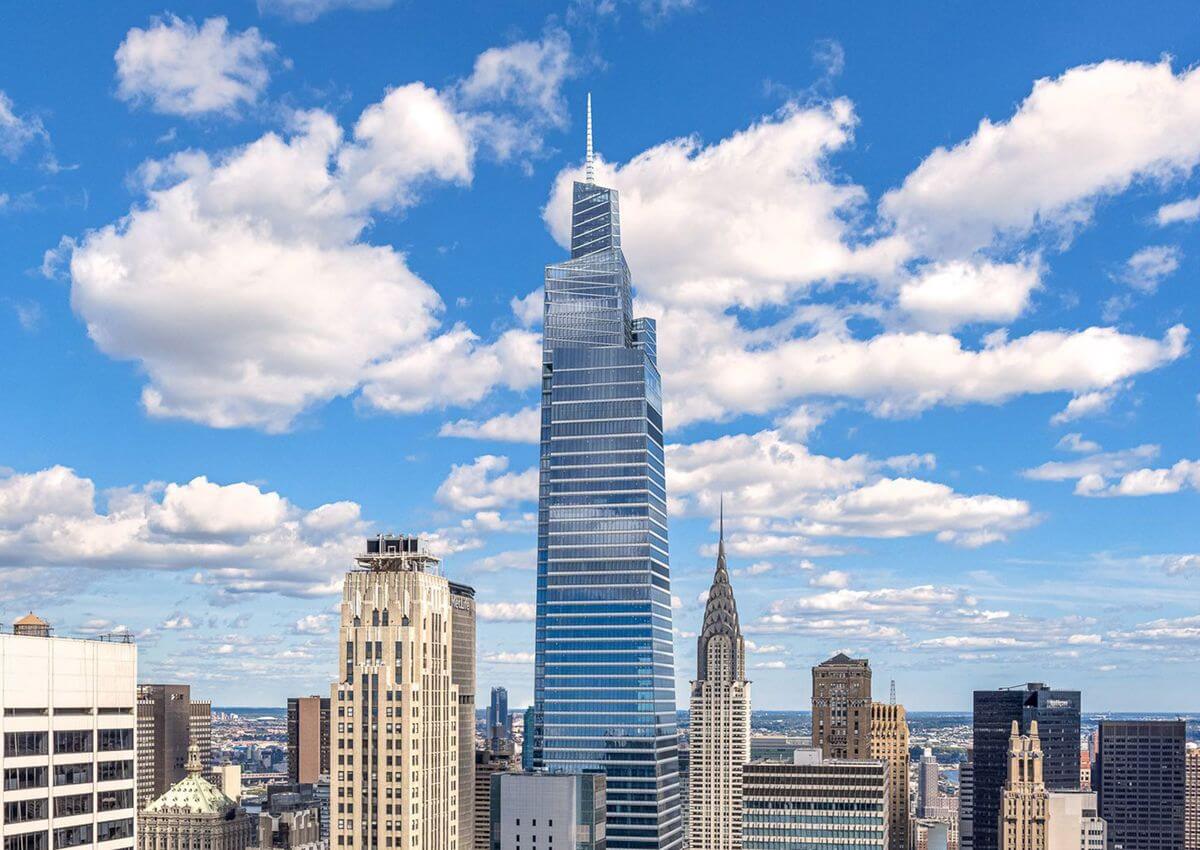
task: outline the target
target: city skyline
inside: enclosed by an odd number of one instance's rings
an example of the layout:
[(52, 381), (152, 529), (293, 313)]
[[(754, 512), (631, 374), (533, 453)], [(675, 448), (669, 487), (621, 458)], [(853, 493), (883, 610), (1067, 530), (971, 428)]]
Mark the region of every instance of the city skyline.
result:
[(463, 26), (417, 4), (262, 1), (258, 4), (124, 3), (119, 11), (14, 9), (0, 46), (13, 61), (0, 78), (0, 376), (8, 415), (0, 417), (0, 623), (36, 610), (64, 636), (127, 632), (138, 642), (142, 680), (185, 683), (218, 705), (282, 705), (289, 695), (325, 693), (335, 668), (340, 582), (363, 538), (389, 531), (418, 534), (443, 561), (448, 579), (475, 587), (479, 636), (477, 696), (503, 685), (517, 709), (533, 698), (542, 265), (569, 247), (572, 188), (584, 175), (584, 98), (595, 94), (595, 182), (621, 192), (624, 246), (633, 270), (631, 314), (660, 320), (652, 343), (662, 373), (676, 705), (685, 708), (715, 549), (718, 498), (725, 493), (726, 540), (757, 709), (806, 708), (808, 668), (838, 653), (866, 659), (910, 711), (969, 708), (972, 691), (1035, 680), (1082, 692), (1083, 710), (1200, 711), (1189, 683), (1200, 670), (1200, 553), (1192, 526), (1200, 508), (1200, 405), (1194, 347), (1200, 142), (1200, 26), (1182, 3), (1090, 14), (925, 8), (920, 15), (823, 9), (765, 20), (711, 3), (588, 4), (476, 11)]

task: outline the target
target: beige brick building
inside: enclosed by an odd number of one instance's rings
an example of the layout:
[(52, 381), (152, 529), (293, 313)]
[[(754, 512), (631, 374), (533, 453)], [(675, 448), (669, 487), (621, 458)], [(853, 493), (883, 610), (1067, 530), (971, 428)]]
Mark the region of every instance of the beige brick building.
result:
[(1047, 850), (1048, 795), (1043, 779), (1043, 758), (1036, 720), (1030, 722), (1028, 735), (1021, 735), (1017, 721), (1013, 721), (1008, 754), (1008, 772), (1001, 800), (999, 850)]
[(458, 689), (452, 680), (452, 594), (437, 559), (422, 551), (415, 537), (382, 536), (367, 541), (367, 552), (357, 558), (358, 568), (348, 573), (344, 582), (339, 647), (340, 680), (331, 687), (331, 847), (337, 850), (391, 848), (410, 850), (458, 850)]
[(889, 795), (888, 808), (889, 830), (889, 850), (909, 850), (909, 786), (908, 777), (909, 755), (909, 729), (907, 724), (905, 708), (901, 705), (872, 702), (870, 728), (870, 759), (887, 762), (889, 769)]
[(824, 758), (862, 760), (870, 759), (870, 723), (872, 707), (871, 670), (867, 659), (853, 659), (840, 653), (812, 669), (812, 742), (814, 747), (820, 748)]

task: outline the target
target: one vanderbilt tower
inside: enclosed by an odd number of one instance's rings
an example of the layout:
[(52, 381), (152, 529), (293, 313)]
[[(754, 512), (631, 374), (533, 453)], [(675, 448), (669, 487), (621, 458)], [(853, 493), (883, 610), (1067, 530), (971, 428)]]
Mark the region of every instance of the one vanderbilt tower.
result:
[(538, 526), (534, 765), (557, 773), (602, 770), (607, 776), (607, 842), (609, 848), (678, 848), (682, 841), (680, 810), (661, 394), (654, 320), (632, 317), (631, 274), (622, 251), (618, 192), (595, 184), (589, 95), (585, 181), (573, 183), (570, 260), (546, 266)]

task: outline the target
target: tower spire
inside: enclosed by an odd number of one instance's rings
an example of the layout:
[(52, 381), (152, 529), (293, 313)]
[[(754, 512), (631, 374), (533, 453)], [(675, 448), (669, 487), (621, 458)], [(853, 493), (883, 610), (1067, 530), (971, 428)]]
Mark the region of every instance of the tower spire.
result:
[(589, 91), (587, 95), (586, 132), (586, 144), (585, 179), (586, 183), (590, 185), (595, 183), (593, 141), (592, 116), (591, 94)]
[(720, 494), (719, 511), (719, 535), (718, 554), (719, 560), (723, 561), (725, 556), (723, 526), (723, 493)]

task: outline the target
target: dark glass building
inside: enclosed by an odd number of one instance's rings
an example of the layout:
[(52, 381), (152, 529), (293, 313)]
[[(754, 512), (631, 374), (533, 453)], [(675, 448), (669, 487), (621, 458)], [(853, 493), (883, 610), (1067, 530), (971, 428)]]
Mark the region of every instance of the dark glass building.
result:
[(1185, 818), (1186, 725), (1184, 721), (1122, 721), (1102, 720), (1099, 725), (1099, 756), (1093, 771), (1093, 788), (1097, 789), (1099, 814), (1107, 823), (1109, 847), (1125, 850), (1184, 850)]
[(1008, 769), (1008, 750), (1013, 721), (1018, 721), (1021, 730), (1027, 730), (1031, 721), (1037, 721), (1043, 756), (1043, 775), (1047, 790), (1078, 790), (1080, 778), (1080, 691), (1054, 690), (1041, 683), (1030, 683), (1022, 687), (974, 692), (973, 717), (973, 840), (974, 850), (998, 850), (1001, 797)]
[(589, 152), (588, 180), (573, 185), (570, 260), (546, 267), (538, 525), (534, 764), (551, 772), (603, 771), (607, 777), (607, 838), (609, 848), (676, 848), (682, 843), (661, 395), (654, 320), (633, 318), (630, 271), (622, 252), (618, 193), (593, 183)]

